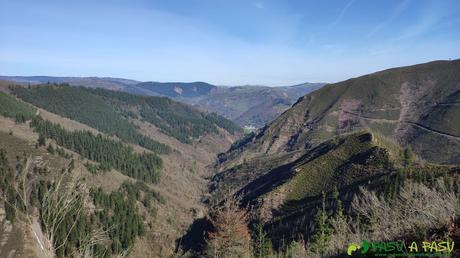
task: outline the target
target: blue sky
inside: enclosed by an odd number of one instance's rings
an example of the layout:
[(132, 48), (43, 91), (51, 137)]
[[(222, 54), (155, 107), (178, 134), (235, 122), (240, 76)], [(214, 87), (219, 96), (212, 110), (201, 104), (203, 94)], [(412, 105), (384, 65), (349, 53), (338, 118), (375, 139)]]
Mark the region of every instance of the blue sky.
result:
[(267, 85), (286, 85), (304, 82), (333, 82), (396, 66), (407, 65), (440, 59), (460, 59), (460, 1), (394, 0), (294, 1), (256, 1), (186, 0), (143, 1), (129, 0), (94, 1), (44, 0), (38, 1), (0, 0), (0, 35), (0, 75), (100, 76), (122, 77), (146, 81), (205, 81), (220, 85), (262, 84)]

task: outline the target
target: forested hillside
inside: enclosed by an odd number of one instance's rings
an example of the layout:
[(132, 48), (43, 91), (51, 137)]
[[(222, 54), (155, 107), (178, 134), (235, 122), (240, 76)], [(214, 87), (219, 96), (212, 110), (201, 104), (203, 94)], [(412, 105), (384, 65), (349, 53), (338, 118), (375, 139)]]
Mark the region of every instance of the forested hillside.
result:
[(36, 109), (25, 103), (20, 102), (15, 99), (14, 97), (9, 95), (2, 92), (0, 92), (0, 112), (1, 110), (3, 116), (13, 118), (18, 122), (24, 122), (27, 120), (29, 120), (35, 115)]
[(99, 135), (94, 135), (90, 132), (81, 131), (71, 132), (65, 130), (59, 125), (44, 120), (39, 116), (32, 119), (30, 125), (39, 135), (39, 145), (45, 145), (45, 138), (55, 140), (58, 145), (78, 153), (83, 157), (99, 163), (99, 170), (104, 171), (108, 171), (113, 168), (117, 169), (128, 176), (147, 182), (158, 182), (160, 178), (160, 171), (162, 167), (162, 160), (157, 155), (150, 153), (135, 154), (133, 149), (118, 141)]
[(232, 134), (238, 131), (239, 127), (224, 118), (214, 114), (206, 114), (188, 106), (165, 98), (155, 97), (145, 97), (124, 93), (99, 89), (92, 89), (62, 85), (38, 85), (31, 88), (17, 87), (13, 89), (15, 94), (26, 101), (57, 114), (73, 119), (88, 125), (108, 134), (112, 134), (122, 139), (160, 153), (168, 151), (167, 147), (156, 142), (138, 133), (136, 128), (129, 120), (139, 118), (155, 125), (165, 133), (185, 143), (189, 143), (208, 133), (217, 133), (217, 127), (221, 127)]
[[(0, 115), (0, 183), (2, 199), (0, 211), (5, 211), (6, 216), (0, 219), (1, 225), (11, 225), (0, 231), (5, 245), (0, 247), (0, 253), (13, 253), (27, 257), (41, 257), (43, 253), (60, 257), (81, 257), (82, 253), (97, 257), (110, 257), (129, 254), (135, 257), (145, 257), (146, 253), (156, 256), (170, 256), (175, 249), (175, 242), (195, 217), (204, 215), (204, 208), (200, 200), (205, 187), (204, 177), (210, 175), (207, 166), (212, 164), (218, 151), (224, 151), (230, 144), (234, 133), (238, 133), (240, 128), (224, 118), (212, 113), (205, 113), (165, 98), (144, 97), (121, 93), (59, 85), (45, 84), (38, 87), (14, 86), (1, 92)], [(23, 100), (9, 95), (10, 90)], [(53, 218), (61, 222), (55, 225)], [(34, 235), (44, 236), (38, 239)]]
[[(26, 221), (37, 215), (42, 222), (40, 229), (34, 228), (36, 234), (46, 234), (52, 242), (51, 250), (58, 257), (78, 257), (83, 252), (90, 251), (92, 257), (108, 257), (125, 252), (133, 247), (136, 238), (145, 234), (144, 221), (140, 215), (140, 209), (136, 208), (136, 203), (141, 201), (152, 210), (152, 205), (148, 199), (141, 200), (138, 195), (134, 195), (133, 190), (127, 191), (128, 187), (138, 192), (146, 189), (146, 185), (141, 189), (138, 183), (124, 183), (119, 190), (107, 194), (99, 188), (91, 188), (89, 194), (82, 189), (83, 183), (79, 181), (66, 183), (65, 187), (60, 185), (72, 179), (72, 175), (74, 168), (72, 163), (59, 174), (45, 167), (34, 166), (32, 171), (25, 171), (31, 160), (26, 156), (18, 158), (16, 168), (13, 169), (7, 158), (8, 154), (4, 149), (0, 149), (0, 188), (5, 194), (5, 203), (6, 219), (12, 222), (19, 221), (27, 217)], [(90, 211), (84, 210), (85, 201), (94, 203), (96, 210)], [(32, 182), (24, 181), (21, 176), (34, 177), (38, 180)], [(57, 181), (51, 181), (47, 178), (51, 175), (57, 177)], [(30, 194), (23, 194), (22, 190), (30, 191)], [(31, 209), (37, 209), (39, 214), (34, 213)], [(106, 240), (98, 239), (102, 237), (107, 238)]]
[(167, 98), (153, 97), (146, 97), (138, 96), (126, 93), (98, 89), (89, 91), (100, 96), (114, 105), (122, 108), (127, 106), (129, 110), (126, 115), (133, 118), (139, 117), (144, 120), (153, 124), (159, 128), (165, 133), (185, 143), (191, 143), (191, 140), (196, 139), (208, 133), (217, 133), (217, 127), (221, 127), (231, 134), (237, 133), (241, 131), (239, 126), (221, 116), (214, 113), (205, 113), (186, 105), (171, 100)]
[(97, 129), (110, 135), (114, 135), (129, 142), (137, 144), (141, 146), (159, 153), (168, 152), (168, 147), (161, 144), (138, 133), (135, 127), (129, 120), (124, 117), (112, 106), (106, 103), (100, 98), (80, 88), (69, 87), (69, 86), (48, 85), (29, 89), (28, 88), (18, 87), (13, 88), (15, 93), (19, 97), (28, 102), (57, 114), (61, 115), (88, 125)]

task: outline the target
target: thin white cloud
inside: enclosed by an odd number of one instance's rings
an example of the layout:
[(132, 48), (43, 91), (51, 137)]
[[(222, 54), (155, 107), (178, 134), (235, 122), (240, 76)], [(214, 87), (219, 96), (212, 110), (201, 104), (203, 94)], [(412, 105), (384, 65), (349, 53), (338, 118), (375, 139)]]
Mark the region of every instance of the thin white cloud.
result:
[(460, 14), (460, 7), (454, 8), (446, 5), (441, 1), (437, 2), (432, 2), (424, 7), (419, 14), (417, 19), (415, 23), (408, 27), (403, 30), (401, 34), (397, 39), (399, 40), (416, 37), (427, 33), (432, 30), (436, 30), (437, 26), (442, 23), (450, 20)]
[(340, 13), (337, 17), (335, 21), (330, 25), (330, 27), (334, 27), (340, 23), (350, 7), (352, 6), (355, 1), (356, 0), (350, 0), (342, 9)]
[(397, 18), (399, 17), (404, 10), (408, 7), (410, 0), (403, 0), (405, 1), (401, 1), (392, 12), (390, 16), (385, 20), (381, 23), (379, 24), (370, 31), (367, 36), (369, 38), (371, 37), (381, 30), (387, 26)]

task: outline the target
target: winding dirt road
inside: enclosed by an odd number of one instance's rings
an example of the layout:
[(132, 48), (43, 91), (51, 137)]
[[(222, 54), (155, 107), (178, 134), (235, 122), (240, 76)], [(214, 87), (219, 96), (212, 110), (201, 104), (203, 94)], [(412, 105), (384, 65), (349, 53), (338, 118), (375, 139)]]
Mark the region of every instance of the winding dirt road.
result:
[[(356, 113), (343, 110), (342, 111), (342, 112), (355, 116), (361, 119), (378, 122), (393, 123), (403, 123), (411, 125), (419, 128), (426, 131), (442, 136), (447, 137), (451, 139), (458, 140), (460, 140), (460, 136), (458, 136), (444, 132), (434, 129), (430, 128), (419, 123), (403, 120), (397, 120), (383, 119), (373, 118), (361, 115)], [(460, 104), (460, 103), (455, 102), (457, 103), (439, 103), (442, 104), (450, 105), (455, 104)]]

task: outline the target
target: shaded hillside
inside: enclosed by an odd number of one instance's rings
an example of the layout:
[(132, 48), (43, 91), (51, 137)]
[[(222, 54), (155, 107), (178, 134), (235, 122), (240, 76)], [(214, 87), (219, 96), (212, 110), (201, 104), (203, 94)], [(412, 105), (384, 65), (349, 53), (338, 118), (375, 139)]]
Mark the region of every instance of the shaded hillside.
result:
[[(382, 237), (414, 239), (432, 239), (434, 235), (452, 234), (447, 229), (430, 222), (423, 225), (426, 230), (439, 230), (434, 233), (423, 233), (410, 229), (415, 222), (408, 217), (407, 221), (394, 219), (391, 226), (399, 227), (389, 233), (386, 228), (376, 226), (371, 233), (367, 232), (367, 227), (372, 227), (372, 221), (355, 216), (368, 209), (378, 210), (379, 203), (374, 203), (370, 200), (364, 204), (356, 200), (370, 198), (367, 191), (372, 191), (383, 202), (396, 203), (406, 200), (398, 196), (408, 184), (420, 184), (424, 192), (426, 186), (436, 189), (446, 187), (458, 195), (451, 198), (454, 202), (448, 209), (454, 208), (458, 197), (460, 182), (457, 174), (460, 170), (460, 166), (420, 165), (409, 149), (401, 149), (378, 134), (366, 132), (357, 132), (336, 137), (326, 141), (309, 150), (304, 150), (294, 154), (299, 158), (294, 159), (288, 155), (282, 156), (268, 156), (245, 161), (241, 164), (222, 171), (214, 176), (211, 186), (211, 204), (218, 204), (230, 194), (241, 197), (241, 207), (250, 206), (254, 221), (260, 223), (277, 252), (288, 253), (292, 240), (306, 245), (307, 251), (302, 257), (313, 257), (319, 254), (337, 256), (344, 253), (350, 241), (361, 241), (364, 233)], [(402, 216), (401, 213), (410, 212), (401, 208), (393, 216)], [(434, 212), (424, 205), (419, 212)], [(366, 229), (357, 230), (353, 227), (357, 223)], [(406, 230), (398, 228), (405, 223), (410, 226)], [(435, 216), (443, 216), (439, 208)], [(382, 213), (373, 214), (380, 217)]]
[[(238, 192), (243, 195), (245, 200), (254, 200), (260, 197), (265, 198), (277, 198), (281, 203), (305, 199), (319, 195), (323, 192), (331, 191), (335, 187), (343, 187), (394, 171), (392, 162), (400, 163), (400, 150), (383, 141), (380, 137), (366, 132), (358, 133), (325, 141), (316, 147), (309, 150), (300, 151), (294, 155), (276, 156), (269, 156), (265, 158), (257, 158), (243, 162), (243, 164), (231, 167), (215, 175), (212, 181), (214, 185), (210, 188), (217, 198), (222, 197), (224, 192)], [(389, 160), (392, 155), (393, 162)]]
[[(256, 137), (227, 154), (237, 160), (242, 160), (238, 157), (249, 157), (270, 154), (288, 153), (294, 150), (300, 150), (313, 147), (325, 140), (338, 135), (368, 128), (382, 135), (399, 146), (411, 146), (415, 153), (428, 161), (446, 163), (460, 163), (460, 125), (457, 118), (460, 111), (460, 107), (457, 102), (460, 90), (460, 60), (455, 61), (439, 61), (413, 66), (391, 69), (329, 85), (303, 97), (291, 108), (266, 127)], [(243, 150), (243, 154), (237, 154)]]

